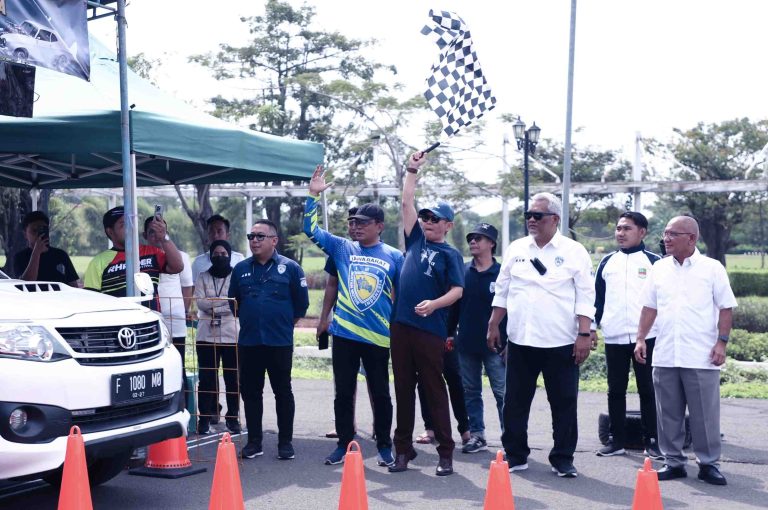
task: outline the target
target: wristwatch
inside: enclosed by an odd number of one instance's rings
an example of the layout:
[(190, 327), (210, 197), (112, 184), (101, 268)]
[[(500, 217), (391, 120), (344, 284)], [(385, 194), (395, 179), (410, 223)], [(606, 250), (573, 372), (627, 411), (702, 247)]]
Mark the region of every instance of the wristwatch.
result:
[(592, 335), (588, 332), (580, 332), (579, 331), (578, 336), (583, 337), (589, 337)]
[(724, 343), (728, 343), (729, 339), (729, 335), (718, 335), (718, 340), (723, 342)]

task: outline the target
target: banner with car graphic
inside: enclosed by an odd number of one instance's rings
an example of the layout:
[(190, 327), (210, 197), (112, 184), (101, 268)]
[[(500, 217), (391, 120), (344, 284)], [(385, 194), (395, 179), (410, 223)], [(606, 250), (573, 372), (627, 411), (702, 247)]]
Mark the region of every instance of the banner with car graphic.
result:
[(0, 59), (36, 66), (42, 66), (87, 80), (90, 78), (90, 61), (85, 0), (0, 0), (4, 8), (0, 8)]

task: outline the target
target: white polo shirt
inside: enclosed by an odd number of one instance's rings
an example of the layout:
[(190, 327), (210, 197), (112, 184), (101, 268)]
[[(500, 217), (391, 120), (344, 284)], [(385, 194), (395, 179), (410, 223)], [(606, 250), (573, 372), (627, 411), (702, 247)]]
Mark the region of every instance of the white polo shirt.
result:
[[(594, 319), (595, 290), (592, 275), (592, 261), (587, 251), (581, 244), (566, 237), (557, 232), (548, 244), (540, 249), (531, 235), (512, 242), (505, 253), (499, 276), (495, 285), (495, 296), (492, 303), (493, 307), (502, 307), (507, 309), (507, 329), (509, 340), (517, 345), (547, 348), (558, 347), (574, 343), (578, 332), (577, 314)], [(537, 257), (547, 269), (544, 275), (539, 274), (530, 261)]]
[(680, 265), (674, 257), (669, 256), (654, 264), (642, 293), (641, 301), (644, 306), (657, 310), (656, 324), (657, 334), (653, 354), (653, 366), (705, 369), (721, 369), (710, 362), (710, 351), (717, 341), (719, 310), (738, 306), (731, 288), (726, 270), (719, 261), (702, 255), (696, 248), (693, 254)]

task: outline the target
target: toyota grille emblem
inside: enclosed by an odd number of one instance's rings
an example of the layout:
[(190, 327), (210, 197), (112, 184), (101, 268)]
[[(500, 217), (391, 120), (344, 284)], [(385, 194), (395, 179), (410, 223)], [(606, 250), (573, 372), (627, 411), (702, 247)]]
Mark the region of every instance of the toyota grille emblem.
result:
[(118, 332), (117, 338), (119, 343), (122, 348), (126, 350), (130, 350), (135, 347), (137, 342), (136, 335), (133, 329), (126, 327), (122, 327)]

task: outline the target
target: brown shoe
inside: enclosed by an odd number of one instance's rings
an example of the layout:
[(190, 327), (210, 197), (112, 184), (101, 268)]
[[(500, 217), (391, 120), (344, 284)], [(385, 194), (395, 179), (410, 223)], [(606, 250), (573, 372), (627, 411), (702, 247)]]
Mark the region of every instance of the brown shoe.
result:
[(452, 459), (451, 457), (440, 457), (438, 465), (436, 469), (436, 476), (445, 476), (453, 474)]
[(409, 452), (397, 454), (394, 464), (388, 467), (388, 472), (403, 472), (407, 470), (409, 461), (413, 460), (417, 457), (417, 453), (412, 447)]

